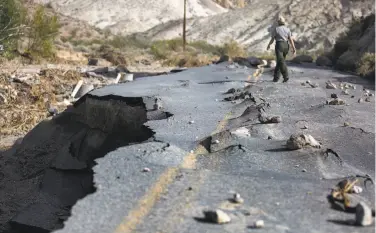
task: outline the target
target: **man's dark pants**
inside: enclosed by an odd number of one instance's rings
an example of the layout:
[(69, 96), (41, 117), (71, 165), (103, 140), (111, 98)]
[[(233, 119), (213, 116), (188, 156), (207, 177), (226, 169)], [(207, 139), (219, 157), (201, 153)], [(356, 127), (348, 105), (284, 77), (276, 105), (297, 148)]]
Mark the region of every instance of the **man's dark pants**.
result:
[(276, 82), (279, 80), (281, 72), (285, 83), (288, 79), (289, 79), (287, 65), (286, 67), (285, 60), (285, 59), (289, 51), (289, 45), (287, 41), (277, 41), (275, 46), (276, 60), (276, 66), (274, 72), (274, 77), (273, 81)]

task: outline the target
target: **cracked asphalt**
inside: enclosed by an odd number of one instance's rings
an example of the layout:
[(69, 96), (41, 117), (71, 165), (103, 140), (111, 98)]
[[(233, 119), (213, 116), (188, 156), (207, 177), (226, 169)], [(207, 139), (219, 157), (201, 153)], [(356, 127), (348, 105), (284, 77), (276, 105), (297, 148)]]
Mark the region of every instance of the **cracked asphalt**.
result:
[[(291, 77), (289, 83), (273, 83), (271, 71), (266, 69), (260, 77), (252, 77), (256, 70), (223, 63), (222, 64), (190, 69), (177, 74), (140, 78), (133, 82), (105, 87), (91, 92), (91, 96), (143, 97), (147, 109), (152, 110), (154, 98), (159, 98), (163, 104), (163, 111), (172, 114), (170, 118), (150, 121), (144, 124), (155, 132), (154, 140), (119, 148), (96, 160), (97, 164), (94, 168), (94, 181), (97, 191), (78, 201), (72, 209), (72, 215), (56, 233), (171, 232), (298, 232), (314, 233), (347, 232), (374, 232), (375, 227), (358, 227), (347, 225), (347, 220), (355, 220), (355, 214), (333, 209), (326, 199), (330, 189), (346, 176), (369, 174), (374, 180), (375, 168), (375, 101), (358, 103), (359, 98), (363, 97), (363, 86), (374, 93), (374, 86), (357, 77), (311, 66), (289, 66)], [(323, 145), (321, 149), (305, 149), (290, 151), (285, 149), (286, 140), (294, 133), (309, 133)], [(233, 219), (230, 223), (222, 225), (209, 224), (201, 221), (203, 209), (223, 209)], [(265, 114), (269, 116), (282, 116), (282, 122), (278, 124), (260, 124), (254, 107), (262, 103), (269, 103), (270, 107), (265, 107)], [(243, 88), (252, 93), (253, 100), (223, 101), (225, 92), (231, 88)], [(341, 89), (331, 90), (324, 88), (327, 80), (331, 80), (337, 85), (341, 82), (348, 82), (356, 85), (356, 90), (350, 90), (350, 95), (343, 95)], [(250, 136), (215, 136), (218, 132), (235, 130), (243, 126), (249, 130)], [(361, 196), (374, 207), (374, 186), (368, 183)], [(325, 104), (332, 93), (336, 93), (348, 105), (333, 106)], [(206, 145), (199, 143), (211, 136), (218, 139), (219, 144), (208, 153)], [(236, 191), (245, 199), (244, 204), (233, 204), (228, 201)], [(339, 153), (342, 164), (335, 156), (325, 156), (324, 151), (327, 147)], [(261, 219), (265, 221), (265, 227), (261, 229), (250, 229), (253, 222)], [(319, 85), (318, 89), (300, 85), (308, 80)], [(149, 168), (151, 172), (143, 172), (143, 168)], [(350, 126), (345, 127), (343, 122), (349, 122)]]

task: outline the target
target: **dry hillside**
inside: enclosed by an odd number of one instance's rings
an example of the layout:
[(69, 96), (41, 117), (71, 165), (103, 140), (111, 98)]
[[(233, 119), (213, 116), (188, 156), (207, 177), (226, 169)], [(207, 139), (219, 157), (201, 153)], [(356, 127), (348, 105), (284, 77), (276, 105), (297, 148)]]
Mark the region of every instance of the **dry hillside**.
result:
[[(279, 14), (285, 15), (296, 38), (298, 48), (311, 49), (321, 49), (333, 46), (337, 37), (344, 31), (355, 18), (367, 15), (374, 11), (374, 0), (368, 0), (272, 0), (268, 1), (260, 0), (188, 0), (187, 14), (189, 18), (187, 27), (189, 40), (205, 40), (211, 43), (219, 44), (231, 38), (249, 47), (249, 51), (264, 51), (268, 38), (270, 28), (275, 18)], [(35, 0), (36, 2), (47, 3), (60, 13), (85, 21), (94, 26), (104, 29), (109, 29), (115, 33), (129, 34), (136, 33), (147, 39), (171, 39), (181, 35), (183, 5), (183, 1), (171, 0), (167, 1), (161, 0), (150, 2), (145, 0), (141, 1), (129, 0), (125, 1), (91, 0), (80, 1), (68, 0)]]
[[(183, 6), (184, 1), (170, 0), (156, 0), (152, 1), (144, 0), (84, 0), (80, 1), (72, 0), (34, 0), (34, 2), (46, 4), (48, 3), (55, 9), (62, 14), (86, 21), (91, 25), (95, 26), (102, 29), (107, 28), (111, 29), (115, 33), (120, 32), (124, 34), (130, 34), (147, 30), (155, 26), (163, 24), (173, 20), (182, 18), (183, 14)], [(204, 17), (220, 13), (226, 12), (226, 10), (211, 0), (188, 0), (187, 13), (187, 17)]]
[[(275, 18), (279, 14), (283, 14), (287, 19), (295, 37), (298, 42), (296, 47), (307, 49), (320, 49), (333, 46), (338, 35), (343, 32), (356, 17), (367, 15), (374, 10), (374, 0), (354, 1), (326, 0), (296, 0), (288, 1), (272, 0), (268, 1), (258, 0), (254, 0), (243, 9), (238, 9), (222, 14), (204, 18), (192, 19), (189, 21), (188, 32), (188, 36), (190, 40), (203, 39), (216, 44), (222, 43), (227, 38), (232, 38), (243, 44), (247, 45), (251, 51), (263, 51), (268, 43), (269, 35), (269, 30)], [(175, 21), (168, 24), (158, 26), (142, 34), (149, 38), (172, 38), (178, 36), (181, 25), (181, 21)]]

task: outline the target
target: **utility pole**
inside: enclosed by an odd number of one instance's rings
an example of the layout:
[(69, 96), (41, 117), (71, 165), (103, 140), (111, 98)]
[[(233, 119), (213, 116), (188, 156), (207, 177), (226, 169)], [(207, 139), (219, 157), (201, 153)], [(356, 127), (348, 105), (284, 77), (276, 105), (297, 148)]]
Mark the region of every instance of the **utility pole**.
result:
[(185, 51), (186, 43), (186, 6), (187, 0), (184, 0), (184, 10), (183, 25), (183, 51)]

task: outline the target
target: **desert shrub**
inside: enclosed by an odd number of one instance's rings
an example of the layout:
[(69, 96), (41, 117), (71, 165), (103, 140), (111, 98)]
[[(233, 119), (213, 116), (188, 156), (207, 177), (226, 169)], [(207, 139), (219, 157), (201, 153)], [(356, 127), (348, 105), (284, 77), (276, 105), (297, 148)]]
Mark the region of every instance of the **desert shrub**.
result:
[(225, 43), (220, 49), (221, 56), (222, 55), (226, 55), (230, 57), (231, 58), (238, 57), (242, 57), (246, 56), (246, 52), (244, 48), (237, 42), (234, 40), (230, 40), (230, 41)]
[(195, 67), (207, 65), (211, 63), (214, 58), (212, 55), (206, 54), (199, 54), (195, 53), (185, 52), (185, 53), (178, 55), (171, 56), (163, 62), (164, 67), (165, 66), (169, 66), (188, 67)]
[(163, 48), (159, 46), (157, 45), (159, 44), (153, 44), (152, 46), (151, 44), (150, 52), (154, 57), (154, 58), (159, 60), (160, 58), (160, 60), (165, 59), (168, 57), (169, 53), (168, 51)]
[(357, 74), (359, 74), (361, 76), (366, 76), (371, 73), (375, 71), (375, 53), (364, 53), (360, 60), (358, 62), (356, 66), (357, 66)]
[(117, 35), (112, 38), (113, 39), (108, 40), (108, 44), (116, 48), (123, 49), (130, 49), (134, 48), (143, 49), (147, 48), (149, 45), (147, 42), (137, 38), (133, 36), (125, 36)]
[(70, 32), (71, 37), (73, 38), (77, 37), (77, 34), (78, 30), (79, 29), (75, 28)]
[(32, 17), (28, 26), (27, 37), (28, 43), (27, 48), (27, 52), (31, 54), (35, 59), (42, 57), (43, 58), (49, 58), (53, 57), (55, 53), (54, 48), (54, 41), (58, 33), (59, 27), (58, 18), (55, 16), (48, 16), (45, 12), (44, 6), (39, 6)]
[(2, 53), (3, 57), (11, 58), (13, 54), (12, 55), (11, 51), (17, 48), (18, 42), (21, 36), (25, 29), (25, 20), (26, 10), (18, 0), (2, 0), (0, 3), (0, 43), (4, 50)]
[(93, 57), (100, 57), (110, 62), (114, 65), (127, 65), (127, 60), (126, 55), (115, 49), (109, 45), (102, 45), (99, 49), (98, 53)]
[(199, 52), (202, 53), (206, 53), (216, 55), (221, 55), (220, 52), (221, 54), (220, 46), (210, 44), (205, 41), (201, 40), (200, 41), (196, 41), (188, 43), (188, 45), (194, 48)]

